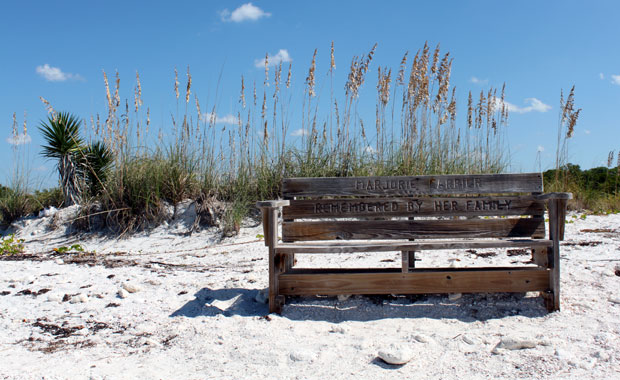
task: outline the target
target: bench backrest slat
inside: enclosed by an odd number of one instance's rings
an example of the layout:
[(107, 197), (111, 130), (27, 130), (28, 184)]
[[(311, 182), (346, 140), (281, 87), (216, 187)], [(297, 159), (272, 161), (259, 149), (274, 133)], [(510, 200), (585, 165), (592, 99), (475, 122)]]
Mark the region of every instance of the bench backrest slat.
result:
[(530, 218), (492, 219), (446, 220), (358, 221), (287, 222), (283, 223), (283, 235), (287, 241), (337, 240), (378, 239), (388, 240), (392, 239), (429, 238), (509, 238), (530, 236), (541, 239), (545, 235), (544, 218)]
[(541, 173), (526, 173), (524, 174), (500, 174), (466, 175), (409, 176), (387, 177), (338, 177), (316, 178), (288, 178), (283, 180), (283, 196), (288, 199), (295, 197), (357, 196), (408, 196), (431, 195), (466, 194), (513, 193), (530, 193), (543, 191)]
[(405, 198), (401, 197), (387, 198), (350, 198), (330, 199), (290, 200), (290, 206), (283, 208), (283, 219), (292, 219), (309, 218), (313, 219), (324, 218), (388, 217), (445, 216), (474, 216), (513, 215), (542, 215), (544, 211), (544, 203), (535, 199), (531, 196), (520, 196), (488, 197), (419, 197)]

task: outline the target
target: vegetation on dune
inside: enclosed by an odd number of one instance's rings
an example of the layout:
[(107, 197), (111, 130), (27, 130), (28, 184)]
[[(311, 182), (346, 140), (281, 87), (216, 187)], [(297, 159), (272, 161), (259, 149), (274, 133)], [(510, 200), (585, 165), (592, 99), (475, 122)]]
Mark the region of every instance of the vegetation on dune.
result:
[[(342, 94), (333, 86), (336, 78), (335, 50), (332, 43), (325, 74), (321, 74), (317, 64), (318, 51), (314, 51), (301, 92), (295, 93), (292, 77), (292, 65), (271, 64), (266, 56), (262, 88), (254, 82), (250, 87), (242, 76), (237, 111), (222, 118), (215, 104), (201, 104), (194, 90), (189, 66), (184, 87), (180, 83), (178, 70), (174, 72), (174, 97), (177, 112), (171, 114), (171, 133), (165, 136), (161, 129), (154, 131), (148, 106), (144, 111), (140, 78), (137, 73), (132, 100), (121, 101), (119, 73), (115, 75), (114, 85), (110, 86), (107, 74), (103, 73), (108, 114), (92, 116), (88, 122), (66, 113), (57, 114), (45, 99), (51, 117), (40, 127), (46, 142), (42, 154), (57, 161), (61, 187), (48, 197), (61, 191), (64, 205), (81, 202), (84, 226), (92, 227), (93, 214), (98, 221), (95, 226), (105, 226), (119, 233), (147, 228), (170, 217), (166, 204), (175, 206), (184, 199), (195, 199), (200, 221), (211, 224), (219, 222), (225, 235), (235, 234), (256, 200), (278, 198), (283, 177), (500, 173), (509, 166), (509, 157), (504, 138), (508, 117), (505, 89), (490, 88), (477, 94), (469, 92), (462, 123), (457, 123), (457, 92), (451, 84), (452, 56), (425, 45), (412, 57), (406, 52), (397, 68), (377, 67), (374, 115), (370, 117), (361, 110), (362, 88), (368, 85), (376, 44), (368, 53), (351, 59)], [(574, 108), (574, 87), (566, 99), (561, 96), (555, 171), (545, 173), (546, 190), (575, 192), (579, 200), (608, 196), (618, 204), (617, 190), (610, 192), (610, 181), (617, 181), (617, 176), (607, 175), (603, 186), (589, 174), (576, 174), (575, 168), (567, 163), (568, 148), (580, 111)], [(23, 206), (17, 192), (3, 190), (0, 207), (5, 222), (38, 208)], [(299, 108), (291, 107), (295, 94), (300, 94)], [(594, 203), (584, 200), (578, 206), (591, 207)], [(319, 88), (329, 89), (329, 96), (322, 94)]]

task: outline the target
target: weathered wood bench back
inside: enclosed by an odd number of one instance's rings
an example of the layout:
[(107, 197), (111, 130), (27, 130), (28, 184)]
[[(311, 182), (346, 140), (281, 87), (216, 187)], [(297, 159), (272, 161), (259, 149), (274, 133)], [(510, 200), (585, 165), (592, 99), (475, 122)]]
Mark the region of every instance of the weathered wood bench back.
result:
[[(411, 176), (403, 177), (298, 178), (284, 179), (282, 189), (283, 200), (257, 202), (263, 210), (263, 223), (265, 230), (265, 244), (269, 247), (270, 289), (270, 311), (280, 312), (286, 295), (383, 294), (404, 294), (470, 292), (514, 292), (541, 291), (550, 310), (559, 310), (559, 242), (563, 237), (566, 200), (572, 196), (567, 193), (543, 194), (542, 176), (538, 173), (520, 174)], [(415, 251), (443, 249), (505, 248), (532, 248), (532, 258), (539, 267), (481, 268), (415, 268)], [(340, 269), (306, 269), (294, 267), (296, 254), (367, 252), (381, 252), (402, 251), (402, 268)], [(282, 242), (278, 241), (278, 211), (282, 209)], [(549, 237), (546, 238), (544, 211), (549, 210)]]
[[(403, 177), (335, 178), (290, 178), (283, 181), (283, 199), (290, 199), (290, 205), (283, 209), (282, 237), (284, 242), (321, 240), (453, 238), (477, 237), (482, 238), (511, 238), (522, 237), (545, 238), (544, 202), (531, 195), (543, 192), (541, 174), (535, 174), (461, 175)], [(514, 216), (506, 219), (471, 219), (427, 220), (431, 217), (444, 217), (449, 216)], [(337, 220), (344, 218), (348, 219), (373, 218), (377, 217), (388, 220)]]

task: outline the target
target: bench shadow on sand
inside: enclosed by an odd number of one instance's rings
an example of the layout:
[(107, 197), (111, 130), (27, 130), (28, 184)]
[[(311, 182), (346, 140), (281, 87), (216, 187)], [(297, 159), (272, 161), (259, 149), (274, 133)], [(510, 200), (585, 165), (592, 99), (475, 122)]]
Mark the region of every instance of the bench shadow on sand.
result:
[[(512, 316), (520, 316), (530, 318), (536, 318), (548, 315), (541, 297), (519, 294), (498, 293), (494, 294), (465, 294), (460, 298), (450, 302), (448, 295), (398, 296), (354, 296), (342, 301), (335, 297), (288, 297), (281, 316), (291, 320), (305, 321), (310, 320), (336, 323), (346, 321), (370, 321), (391, 318), (414, 318), (453, 319), (465, 322), (481, 321)], [(195, 294), (195, 298), (171, 314), (170, 317), (184, 316), (193, 318), (202, 316), (211, 317), (220, 314), (225, 316), (260, 317), (269, 314), (268, 305), (255, 301), (258, 290), (241, 288), (219, 289), (203, 288)]]

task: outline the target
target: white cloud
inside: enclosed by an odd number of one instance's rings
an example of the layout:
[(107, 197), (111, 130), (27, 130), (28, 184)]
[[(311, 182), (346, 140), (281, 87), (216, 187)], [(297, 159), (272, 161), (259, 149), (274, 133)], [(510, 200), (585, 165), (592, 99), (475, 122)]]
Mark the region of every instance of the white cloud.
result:
[(587, 129), (583, 132), (587, 135), (591, 134), (591, 131)]
[(302, 136), (306, 136), (308, 135), (308, 131), (304, 129), (298, 129), (292, 132), (292, 136), (298, 137)]
[[(274, 66), (279, 64), (283, 62), (291, 62), (292, 59), (286, 49), (281, 49), (274, 55), (268, 55), (268, 62), (269, 66)], [(265, 58), (260, 59), (255, 59), (254, 63), (256, 68), (260, 68), (264, 67), (265, 63)]]
[(620, 75), (611, 75), (612, 80), (611, 81), (612, 84), (620, 85)]
[(475, 84), (484, 85), (488, 83), (488, 79), (480, 79), (474, 76), (472, 76), (470, 80), (470, 82)]
[(13, 135), (7, 138), (6, 141), (10, 144), (16, 146), (30, 143), (32, 140), (30, 136), (31, 135), (23, 134), (19, 134), (17, 135)]
[(51, 82), (59, 82), (69, 80), (84, 80), (79, 74), (65, 73), (61, 69), (57, 67), (53, 67), (47, 64), (36, 66), (35, 72), (47, 80)]
[(605, 77), (603, 73), (599, 73), (599, 77), (602, 81)]
[(217, 116), (216, 114), (210, 113), (205, 113), (201, 115), (200, 119), (204, 121), (210, 122), (214, 122), (216, 124), (238, 124), (239, 120), (237, 117), (231, 114), (228, 114), (224, 116)]
[(543, 152), (545, 150), (544, 146), (538, 145), (537, 150), (537, 152)]
[(220, 12), (220, 16), (223, 22), (235, 22), (237, 23), (249, 20), (255, 21), (263, 17), (270, 17), (271, 13), (266, 12), (250, 3), (246, 3), (237, 8), (231, 12), (227, 8)]
[[(505, 101), (504, 102), (509, 112), (514, 113), (520, 113), (520, 114), (532, 112), (545, 112), (549, 111), (552, 107), (544, 103), (536, 98), (527, 98), (523, 101), (527, 106), (521, 107)], [(496, 98), (497, 107), (501, 107), (501, 100), (498, 98)]]

